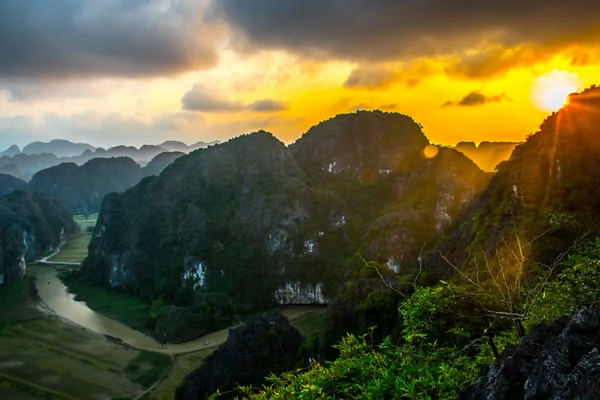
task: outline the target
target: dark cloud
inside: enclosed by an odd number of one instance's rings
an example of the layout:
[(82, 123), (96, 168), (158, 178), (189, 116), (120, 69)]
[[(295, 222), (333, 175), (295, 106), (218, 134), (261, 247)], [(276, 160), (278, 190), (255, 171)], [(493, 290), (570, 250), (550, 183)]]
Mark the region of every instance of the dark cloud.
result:
[(44, 0), (1, 0), (0, 5), (0, 78), (38, 78), (112, 76), (143, 76), (176, 73), (192, 69), (205, 68), (216, 64), (218, 57), (217, 48), (222, 30), (219, 22), (204, 17), (202, 2), (191, 0), (121, 0), (99, 1), (75, 0), (48, 1)]
[(271, 112), (284, 111), (288, 109), (288, 106), (286, 102), (270, 99), (260, 99), (262, 100), (257, 100), (247, 106), (248, 109), (254, 112)]
[(222, 98), (211, 89), (204, 85), (200, 84), (195, 84), (189, 91), (185, 93), (182, 99), (182, 105), (184, 110), (212, 112), (220, 112), (241, 111), (246, 107), (240, 102), (235, 102)]
[[(312, 0), (292, 1), (270, 0), (213, 0), (213, 10), (228, 21), (236, 35), (239, 45), (248, 48), (281, 48), (309, 55), (356, 60), (385, 60), (445, 54), (454, 55), (456, 51), (471, 49), (482, 42), (499, 44), (506, 49), (521, 46), (564, 46), (597, 40), (600, 23), (600, 3), (596, 0), (529, 0), (482, 1), (464, 0), (449, 1), (444, 0), (410, 1), (386, 0)], [(482, 60), (470, 60), (481, 67), (481, 75), (492, 70), (491, 65)], [(485, 55), (484, 59), (499, 60), (500, 53)], [(522, 53), (511, 57), (513, 63), (517, 58), (530, 56)], [(470, 71), (463, 65), (456, 68), (466, 74)], [(510, 62), (510, 54), (504, 52), (505, 64)]]
[(344, 87), (349, 88), (378, 88), (387, 86), (394, 81), (395, 75), (394, 71), (384, 67), (360, 67), (353, 70), (350, 75), (344, 83)]
[(482, 93), (478, 91), (473, 91), (465, 96), (459, 101), (455, 102), (451, 101), (448, 101), (442, 104), (442, 107), (457, 106), (470, 107), (477, 106), (481, 106), (486, 104), (500, 102), (505, 101), (509, 101), (508, 96), (504, 93), (499, 95), (491, 96), (487, 96)]
[(195, 84), (189, 91), (185, 93), (182, 99), (182, 106), (183, 110), (210, 112), (218, 112), (247, 111), (263, 113), (288, 110), (288, 106), (285, 102), (272, 99), (260, 99), (246, 105), (240, 102), (232, 101), (222, 97), (216, 93), (218, 91), (203, 84)]

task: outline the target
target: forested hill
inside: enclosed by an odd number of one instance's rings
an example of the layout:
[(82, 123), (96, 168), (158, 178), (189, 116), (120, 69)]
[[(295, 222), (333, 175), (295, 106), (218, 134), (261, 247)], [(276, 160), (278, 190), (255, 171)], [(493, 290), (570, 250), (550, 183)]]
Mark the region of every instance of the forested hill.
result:
[(59, 201), (45, 197), (39, 194), (32, 194), (28, 191), (16, 190), (10, 193), (0, 197), (0, 284), (8, 283), (22, 276), (25, 271), (25, 263), (34, 260), (55, 248), (60, 244), (61, 239), (74, 232), (78, 229), (65, 205)]
[(216, 292), (228, 294), (239, 304), (252, 308), (268, 306), (275, 301), (282, 303), (325, 303), (338, 294), (338, 289), (361, 265), (355, 254), (359, 251), (386, 264), (389, 271), (410, 271), (422, 246), (445, 229), (486, 183), (489, 177), (457, 150), (431, 147), (420, 126), (409, 117), (397, 113), (359, 112), (340, 115), (314, 127), (289, 148), (267, 132), (259, 131), (179, 158), (158, 177), (147, 178), (123, 194), (111, 194), (105, 198), (88, 257), (83, 266), (84, 275), (108, 286), (121, 287), (145, 298), (163, 297), (166, 301), (188, 303), (194, 292)]
[(97, 212), (105, 195), (112, 192), (124, 191), (139, 182), (142, 176), (142, 171), (139, 165), (128, 157), (105, 159), (101, 158), (93, 159), (81, 166), (74, 163), (65, 163), (41, 171), (35, 174), (31, 180), (30, 185), (32, 190), (41, 192), (61, 200), (68, 204), (74, 214), (84, 214)]
[(439, 253), (445, 254), (453, 264), (468, 266), (476, 260), (482, 261), (483, 253), (493, 254), (497, 250), (505, 251), (519, 240), (524, 244), (528, 244), (526, 251), (527, 258), (549, 265), (576, 240), (588, 232), (592, 236), (600, 233), (600, 205), (598, 201), (600, 177), (600, 112), (600, 87), (593, 87), (583, 92), (571, 95), (567, 106), (550, 116), (542, 123), (539, 131), (529, 136), (524, 143), (516, 147), (508, 161), (501, 163), (490, 183), (472, 205), (469, 212), (427, 260), (430, 265), (444, 265)]
[(4, 174), (0, 174), (0, 195), (3, 195), (9, 193), (14, 190), (29, 190), (29, 184), (24, 181), (14, 177), (15, 176)]

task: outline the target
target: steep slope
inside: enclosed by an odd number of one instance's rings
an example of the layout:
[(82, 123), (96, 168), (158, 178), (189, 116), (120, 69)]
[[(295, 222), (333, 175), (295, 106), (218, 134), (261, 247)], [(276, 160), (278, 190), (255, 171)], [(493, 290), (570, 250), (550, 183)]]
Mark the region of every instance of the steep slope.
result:
[[(600, 181), (600, 142), (598, 138), (600, 123), (600, 88), (593, 87), (581, 93), (571, 95), (569, 104), (546, 119), (537, 133), (530, 135), (524, 143), (516, 147), (508, 161), (501, 163), (490, 183), (473, 204), (468, 214), (456, 227), (452, 233), (437, 249), (457, 265), (469, 266), (473, 261), (476, 254), (479, 259), (484, 251), (493, 253), (507, 243), (512, 244), (516, 241), (515, 230), (524, 244), (534, 240), (525, 255), (527, 259), (549, 264), (587, 231), (597, 235), (600, 231), (600, 193), (597, 186)], [(430, 266), (443, 266), (443, 262), (437, 251), (426, 259)]]
[(359, 225), (363, 236), (361, 248), (366, 258), (385, 263), (396, 272), (416, 260), (420, 248), (431, 241), (449, 225), (458, 214), (487, 183), (489, 175), (484, 173), (470, 160), (455, 150), (430, 145), (419, 124), (407, 116), (395, 113), (361, 111), (351, 114), (344, 114), (324, 122), (310, 129), (304, 136), (290, 147), (299, 164), (312, 179), (316, 187), (333, 191), (351, 208), (352, 216), (345, 217), (355, 225)]
[(140, 166), (130, 159), (124, 158), (92, 159), (81, 167), (73, 163), (66, 163), (43, 170), (35, 174), (30, 183), (32, 189), (64, 201), (74, 213), (79, 214), (93, 213), (99, 211), (101, 203), (105, 195), (112, 192), (121, 192), (136, 184), (142, 176)]
[(177, 159), (185, 155), (186, 154), (182, 152), (175, 151), (171, 152), (164, 152), (160, 154), (155, 157), (144, 167), (142, 172), (143, 176), (160, 175), (165, 168), (171, 164)]
[[(166, 301), (174, 301), (183, 291), (218, 292), (232, 295), (238, 304), (252, 308), (272, 305), (274, 300), (283, 303), (323, 303), (335, 295), (355, 265), (346, 262), (362, 247), (367, 256), (391, 262), (390, 268), (414, 258), (423, 238), (438, 234), (484, 184), (488, 177), (463, 155), (451, 149), (436, 149), (438, 154), (424, 156), (428, 141), (418, 124), (408, 117), (396, 113), (360, 112), (336, 117), (311, 129), (289, 149), (270, 134), (262, 131), (233, 139), (226, 143), (197, 151), (176, 160), (158, 177), (146, 178), (125, 194), (106, 196), (88, 258), (83, 267), (85, 276), (112, 287), (122, 287), (144, 297), (154, 298), (161, 294)], [(391, 240), (400, 240), (401, 255), (393, 245), (383, 245)]]
[(176, 398), (180, 400), (192, 400), (205, 399), (218, 390), (222, 392), (231, 392), (229, 397), (233, 397), (236, 388), (240, 385), (257, 385), (264, 382), (264, 378), (271, 373), (277, 374), (292, 369), (298, 362), (297, 352), (302, 342), (302, 337), (298, 331), (290, 325), (287, 319), (279, 312), (274, 312), (263, 316), (255, 316), (248, 319), (243, 326), (230, 330), (227, 342), (222, 345), (203, 362), (202, 366), (187, 376), (181, 386), (177, 389)]
[(0, 197), (0, 284), (9, 283), (23, 276), (26, 262), (32, 261), (55, 248), (59, 245), (62, 238), (76, 231), (77, 227), (65, 205), (58, 201), (24, 191), (18, 190)]
[(327, 254), (328, 248), (317, 249), (313, 241), (322, 232), (344, 231), (332, 223), (336, 214), (335, 200), (325, 194), (315, 192), (308, 186), (305, 176), (283, 143), (264, 131), (234, 138), (224, 144), (200, 150), (178, 159), (159, 176), (144, 179), (134, 188), (120, 195), (112, 194), (105, 198), (88, 258), (83, 265), (83, 272), (112, 287), (122, 286), (141, 296), (153, 298), (161, 295), (168, 301), (174, 301), (176, 291), (199, 289), (230, 294), (247, 307), (263, 307), (272, 304), (274, 291), (289, 281), (302, 282), (304, 296), (310, 301), (322, 301), (321, 287), (316, 287), (327, 275), (318, 261)]
[(459, 396), (459, 400), (483, 400), (487, 399), (510, 400), (536, 399), (575, 400), (592, 400), (600, 398), (600, 355), (598, 351), (600, 344), (600, 312), (585, 309), (570, 317), (561, 317), (549, 325), (543, 322), (533, 329), (531, 333), (522, 339), (518, 346), (507, 349), (491, 367), (484, 369), (475, 383)]
[(13, 175), (0, 174), (0, 196), (9, 193), (14, 190), (28, 190), (30, 185), (26, 182), (14, 177)]

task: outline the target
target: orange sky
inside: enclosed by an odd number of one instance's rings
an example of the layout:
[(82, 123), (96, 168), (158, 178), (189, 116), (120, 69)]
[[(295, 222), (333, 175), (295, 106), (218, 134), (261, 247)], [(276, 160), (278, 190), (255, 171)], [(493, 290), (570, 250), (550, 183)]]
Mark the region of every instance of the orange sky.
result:
[[(292, 46), (265, 44), (247, 51), (237, 43), (232, 23), (221, 20), (204, 32), (194, 31), (214, 41), (214, 57), (201, 63), (195, 59), (177, 70), (151, 71), (141, 76), (113, 68), (107, 73), (74, 70), (65, 76), (44, 76), (43, 71), (34, 76), (19, 75), (19, 65), (4, 74), (0, 65), (0, 148), (15, 143), (22, 145), (29, 141), (61, 138), (101, 145), (156, 143), (169, 139), (180, 140), (190, 143), (202, 140), (221, 140), (260, 129), (271, 131), (286, 143), (293, 141), (311, 126), (334, 115), (359, 109), (379, 109), (407, 114), (423, 125), (427, 136), (435, 143), (454, 145), (457, 141), (519, 141), (535, 130), (552, 109), (558, 107), (568, 91), (582, 89), (600, 81), (600, 66), (597, 62), (596, 42), (581, 41), (581, 36), (544, 43), (541, 36), (534, 45), (518, 41), (509, 45), (490, 39), (468, 42), (461, 38), (441, 51), (390, 58), (364, 59), (359, 56), (309, 54)], [(168, 3), (152, 0), (163, 7)]]

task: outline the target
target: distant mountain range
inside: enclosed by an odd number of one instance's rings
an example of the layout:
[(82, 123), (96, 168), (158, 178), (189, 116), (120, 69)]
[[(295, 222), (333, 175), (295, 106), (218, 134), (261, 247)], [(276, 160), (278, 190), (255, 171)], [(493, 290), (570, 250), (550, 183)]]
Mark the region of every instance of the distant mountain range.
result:
[(219, 143), (219, 141), (201, 142), (190, 145), (176, 141), (167, 141), (159, 145), (145, 145), (138, 148), (131, 146), (117, 146), (107, 149), (99, 148), (83, 143), (75, 143), (65, 140), (53, 140), (47, 143), (41, 142), (34, 142), (26, 146), (22, 150), (16, 145), (11, 146), (6, 150), (0, 153), (0, 173), (10, 175), (28, 181), (39, 171), (67, 162), (82, 165), (91, 160), (97, 158), (128, 157), (143, 166), (160, 154), (167, 152), (173, 152), (188, 153), (195, 150)]

